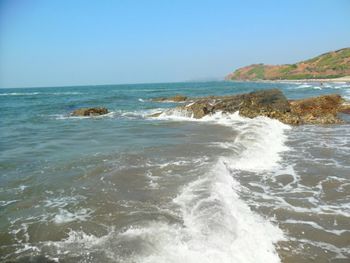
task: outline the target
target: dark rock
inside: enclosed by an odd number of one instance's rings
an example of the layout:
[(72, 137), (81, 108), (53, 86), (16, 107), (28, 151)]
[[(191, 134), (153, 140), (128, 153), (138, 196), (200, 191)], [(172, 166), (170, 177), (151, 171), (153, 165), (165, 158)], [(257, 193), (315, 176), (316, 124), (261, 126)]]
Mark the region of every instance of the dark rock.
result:
[(270, 115), (283, 114), (290, 111), (290, 107), (288, 102), (282, 92), (277, 89), (272, 89), (270, 90), (266, 90), (254, 92), (247, 94), (217, 97), (211, 97), (198, 99), (189, 104), (182, 107), (181, 108), (192, 112), (194, 118), (201, 118), (208, 114), (220, 111), (228, 113), (239, 111), (242, 116), (253, 118), (257, 116), (266, 116), (270, 117)]
[(98, 107), (94, 108), (82, 108), (74, 110), (71, 114), (71, 116), (98, 116), (103, 115), (108, 113), (108, 109), (103, 107)]
[(247, 117), (252, 118), (259, 116), (265, 116), (269, 117), (281, 115), (291, 111), (288, 101), (281, 91), (277, 89), (272, 89), (270, 90), (266, 90), (258, 91), (243, 95), (242, 103), (239, 109), (240, 115)]
[(176, 96), (165, 98), (167, 97), (163, 97), (157, 98), (152, 99), (152, 101), (159, 102), (183, 102), (187, 100), (187, 97), (182, 95), (174, 95)]
[(232, 113), (238, 110), (241, 103), (241, 95), (234, 95), (230, 96), (213, 96), (195, 99), (191, 101), (191, 103), (178, 107), (179, 110), (184, 111), (191, 113), (193, 118), (201, 118), (207, 115), (220, 111), (230, 113)]

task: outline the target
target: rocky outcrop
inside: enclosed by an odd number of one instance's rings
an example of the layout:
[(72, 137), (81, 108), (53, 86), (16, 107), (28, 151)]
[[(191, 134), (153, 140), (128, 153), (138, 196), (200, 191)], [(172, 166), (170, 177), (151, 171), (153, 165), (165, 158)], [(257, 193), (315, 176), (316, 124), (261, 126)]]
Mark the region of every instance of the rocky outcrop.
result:
[(292, 113), (300, 118), (301, 123), (314, 124), (325, 124), (340, 123), (343, 121), (336, 115), (341, 111), (344, 100), (342, 99), (340, 95), (335, 94), (327, 95), (316, 97), (303, 99), (290, 102)]
[(98, 116), (103, 115), (108, 113), (108, 109), (103, 107), (96, 107), (92, 108), (82, 108), (74, 110), (71, 114), (71, 116)]
[(152, 101), (157, 102), (183, 102), (187, 100), (187, 97), (182, 95), (176, 95), (172, 97), (164, 97), (156, 98), (152, 99)]
[(178, 108), (183, 111), (187, 111), (191, 112), (194, 118), (201, 118), (205, 115), (221, 111), (227, 113), (231, 113), (239, 111), (242, 116), (253, 118), (254, 117), (261, 116), (276, 117), (287, 113), (291, 111), (290, 106), (288, 101), (281, 91), (277, 89), (273, 89), (269, 90), (265, 90), (254, 92), (247, 94), (234, 95), (230, 96), (214, 97), (202, 98), (195, 100), (191, 103)]
[(175, 108), (194, 118), (201, 118), (207, 115), (218, 112), (231, 113), (238, 111), (241, 116), (252, 118), (259, 116), (264, 116), (280, 120), (281, 122), (294, 125), (305, 124), (325, 124), (340, 123), (343, 121), (338, 117), (338, 113), (344, 110), (343, 104), (344, 100), (338, 95), (327, 95), (311, 98), (299, 100), (289, 101), (279, 89), (272, 89), (268, 90), (264, 90), (243, 94), (228, 96), (213, 96), (188, 100), (189, 103)]

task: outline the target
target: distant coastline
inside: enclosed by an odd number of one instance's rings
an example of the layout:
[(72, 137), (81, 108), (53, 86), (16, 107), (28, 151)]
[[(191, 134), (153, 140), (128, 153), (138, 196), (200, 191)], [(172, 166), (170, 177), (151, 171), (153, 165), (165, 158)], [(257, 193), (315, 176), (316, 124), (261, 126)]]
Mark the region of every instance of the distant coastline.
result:
[(293, 64), (271, 65), (261, 64), (254, 64), (240, 68), (229, 74), (224, 78), (227, 80), (258, 80), (279, 81), (281, 80), (295, 82), (293, 81), (321, 82), (340, 82), (344, 81), (348, 82), (350, 78), (350, 48), (345, 48), (325, 53), (316, 57)]
[(334, 78), (324, 78), (316, 79), (318, 78), (312, 79), (305, 79), (287, 80), (275, 80), (270, 82), (280, 82), (284, 83), (295, 82), (318, 82), (325, 83), (329, 82), (336, 83), (345, 83), (350, 82), (350, 76), (344, 76), (346, 77)]
[(334, 78), (324, 78), (304, 79), (292, 79), (294, 80), (289, 79), (269, 80), (263, 80), (265, 79), (258, 80), (260, 79), (254, 80), (229, 80), (227, 81), (238, 82), (258, 82), (277, 83), (323, 83), (350, 83), (350, 76), (344, 76), (346, 77)]

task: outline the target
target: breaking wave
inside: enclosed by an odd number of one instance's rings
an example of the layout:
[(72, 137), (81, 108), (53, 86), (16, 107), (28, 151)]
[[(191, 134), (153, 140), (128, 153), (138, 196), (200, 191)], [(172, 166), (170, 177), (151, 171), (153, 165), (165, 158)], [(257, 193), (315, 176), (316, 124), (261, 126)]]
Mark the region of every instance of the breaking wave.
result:
[[(59, 258), (60, 251), (71, 251), (69, 256), (80, 256), (86, 253), (102, 252), (112, 262), (189, 262), (218, 262), (222, 263), (229, 262), (254, 263), (259, 262), (280, 262), (275, 246), (278, 241), (285, 239), (283, 232), (267, 218), (263, 217), (252, 211), (246, 202), (239, 197), (241, 185), (235, 178), (238, 171), (261, 172), (270, 170), (277, 166), (281, 158), (280, 153), (289, 149), (284, 144), (286, 137), (284, 133), (290, 127), (275, 120), (263, 117), (252, 119), (240, 117), (238, 113), (232, 114), (219, 113), (196, 120), (185, 116), (180, 112), (171, 112), (174, 114), (162, 114), (156, 119), (196, 121), (219, 124), (231, 127), (239, 133), (232, 142), (228, 142), (232, 151), (231, 156), (219, 157), (213, 163), (209, 164), (204, 173), (200, 174), (180, 190), (177, 196), (172, 199), (169, 206), (178, 219), (175, 223), (162, 220), (154, 220), (142, 225), (134, 225), (121, 231), (112, 228), (108, 230), (108, 234), (103, 236), (97, 236), (87, 233), (82, 230), (71, 230), (66, 239), (54, 242), (45, 242), (30, 249), (40, 252), (55, 250), (52, 258)], [(89, 217), (92, 211), (82, 209), (73, 213), (69, 211), (62, 205), (53, 219), (54, 223), (58, 224), (70, 222), (77, 220), (84, 221)], [(137, 250), (133, 253), (126, 256), (122, 248), (137, 243)]]
[[(277, 242), (284, 239), (283, 232), (267, 219), (253, 212), (238, 194), (241, 186), (235, 178), (236, 171), (263, 171), (275, 168), (280, 160), (280, 153), (289, 149), (284, 144), (285, 139), (284, 131), (290, 127), (277, 121), (262, 117), (254, 119), (241, 118), (238, 113), (229, 115), (218, 113), (196, 121), (215, 123), (232, 127), (239, 130), (239, 134), (231, 144), (233, 153), (230, 157), (219, 157), (209, 170), (184, 187), (172, 201), (176, 208), (177, 215), (182, 223), (171, 224), (163, 221), (154, 221), (142, 226), (133, 226), (122, 232), (111, 231), (107, 236), (98, 237), (80, 232), (72, 231), (66, 240), (60, 242), (60, 246), (65, 246), (72, 243), (84, 250), (92, 250), (100, 248), (107, 249), (109, 257), (125, 262), (233, 262), (272, 262), (281, 262), (274, 246)], [(130, 244), (137, 241), (142, 249), (127, 258), (123, 258), (117, 250), (113, 250), (106, 244), (112, 244), (116, 246), (125, 242)], [(195, 121), (193, 119), (182, 115), (180, 111), (173, 114), (160, 115), (158, 119)]]

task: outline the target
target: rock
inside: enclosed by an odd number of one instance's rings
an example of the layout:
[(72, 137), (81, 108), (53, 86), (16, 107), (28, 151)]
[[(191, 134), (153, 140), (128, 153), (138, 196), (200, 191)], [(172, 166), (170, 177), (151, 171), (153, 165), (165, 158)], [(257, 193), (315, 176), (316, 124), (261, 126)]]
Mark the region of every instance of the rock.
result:
[(273, 89), (269, 90), (266, 90), (254, 92), (247, 94), (217, 97), (212, 97), (202, 98), (180, 108), (192, 112), (194, 118), (201, 118), (208, 114), (220, 111), (228, 113), (239, 111), (242, 116), (253, 118), (257, 116), (266, 116), (271, 117), (290, 112), (290, 107), (288, 102), (282, 92), (277, 89)]
[(156, 98), (152, 99), (152, 101), (159, 102), (183, 102), (187, 100), (187, 97), (182, 95), (176, 95), (172, 97), (164, 97)]
[(257, 91), (246, 94), (227, 96), (212, 96), (194, 99), (191, 100), (187, 99), (190, 103), (175, 108), (176, 110), (184, 112), (185, 114), (197, 119), (216, 112), (232, 113), (238, 111), (241, 116), (252, 118), (259, 116), (264, 116), (276, 119), (284, 123), (293, 125), (306, 124), (323, 124), (342, 123), (342, 120), (336, 115), (340, 112), (350, 112), (350, 106), (344, 106), (341, 96), (334, 94), (299, 100), (294, 100), (288, 101), (281, 91), (276, 89), (265, 90)]
[(187, 100), (187, 97), (185, 96), (180, 95), (176, 95), (176, 96), (170, 98), (171, 101), (178, 102), (182, 102)]
[(192, 117), (196, 118), (197, 119), (201, 118), (211, 113), (213, 113), (213, 107), (209, 104), (201, 102), (197, 103), (195, 103), (188, 107), (186, 107), (186, 110), (187, 112), (189, 108), (192, 113)]
[(350, 114), (350, 104), (343, 104), (340, 108), (340, 112), (346, 114)]
[(71, 113), (71, 116), (98, 116), (103, 115), (108, 113), (108, 109), (103, 107), (97, 107), (93, 108), (82, 108), (75, 110)]
[(198, 119), (210, 114), (220, 111), (225, 112), (231, 113), (237, 111), (239, 107), (241, 101), (240, 99), (240, 95), (235, 95), (231, 96), (213, 96), (195, 99), (191, 101), (192, 102), (183, 106), (177, 107), (178, 110), (185, 112), (191, 113), (192, 117)]
[(337, 114), (341, 111), (344, 100), (342, 99), (340, 95), (334, 94), (329, 95), (325, 95), (317, 97), (310, 98), (292, 101), (290, 104), (292, 113), (300, 117), (302, 123), (309, 124), (329, 124), (342, 123), (342, 120), (338, 118)]
[(344, 100), (342, 99), (340, 95), (334, 94), (330, 94), (332, 95), (325, 95), (317, 97), (310, 98), (292, 101), (290, 104), (292, 108), (293, 112), (297, 113), (301, 115), (307, 114), (311, 114), (315, 116), (321, 116), (328, 113), (335, 114), (339, 111), (339, 109), (342, 105)]
[(291, 111), (290, 106), (288, 101), (281, 91), (277, 89), (273, 89), (267, 90), (258, 91), (247, 94), (243, 96), (241, 104), (239, 110), (241, 116), (252, 118), (259, 116), (265, 116), (274, 118), (278, 118), (282, 115), (286, 113)]

